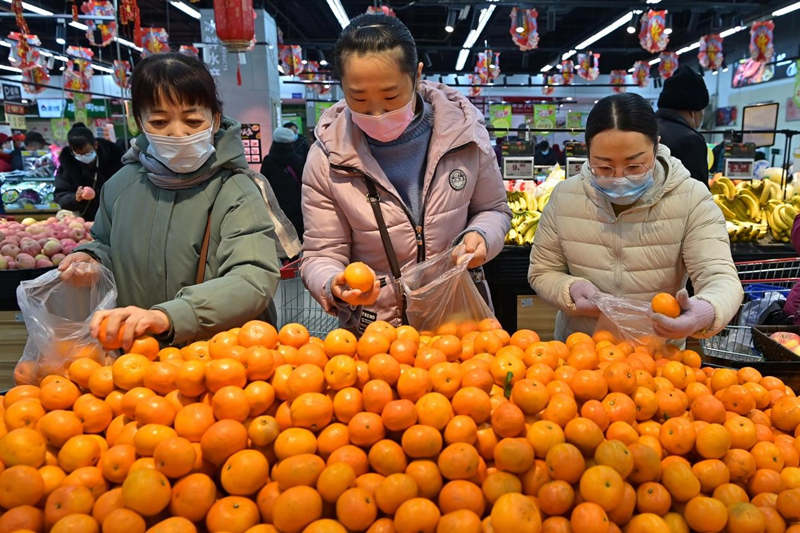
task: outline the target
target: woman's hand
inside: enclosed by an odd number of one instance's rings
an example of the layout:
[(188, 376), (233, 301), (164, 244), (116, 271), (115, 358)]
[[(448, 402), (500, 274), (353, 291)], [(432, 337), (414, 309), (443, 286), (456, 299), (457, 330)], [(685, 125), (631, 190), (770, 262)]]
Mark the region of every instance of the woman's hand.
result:
[(569, 292), (575, 306), (575, 314), (583, 316), (587, 316), (594, 317), (599, 316), (600, 312), (593, 298), (600, 292), (594, 284), (586, 280), (577, 280), (570, 285)]
[(163, 312), (158, 310), (147, 310), (133, 306), (128, 307), (97, 311), (93, 316), (90, 323), (90, 332), (93, 337), (98, 338), (100, 331), (100, 323), (107, 318), (105, 333), (107, 338), (115, 338), (120, 328), (124, 325), (122, 340), (122, 347), (124, 351), (129, 350), (135, 339), (147, 333), (157, 335), (167, 332), (171, 325), (169, 317)]
[(96, 196), (96, 193), (92, 187), (82, 187), (82, 199), (85, 201), (89, 201), (93, 200)]
[(61, 272), (60, 276), (61, 280), (69, 283), (75, 286), (82, 287), (92, 286), (97, 280), (99, 275), (98, 261), (85, 252), (75, 252), (65, 257), (58, 266), (58, 270)]
[(352, 306), (369, 306), (374, 304), (378, 298), (380, 290), (380, 282), (377, 278), (372, 288), (369, 292), (363, 292), (359, 290), (349, 288), (345, 280), (344, 271), (333, 278), (331, 285), (331, 292), (333, 296), (343, 301)]
[(712, 326), (715, 318), (715, 311), (712, 305), (706, 301), (695, 297), (689, 297), (686, 289), (681, 289), (676, 295), (682, 313), (674, 319), (658, 313), (652, 313), (651, 318), (653, 322), (654, 331), (660, 336), (671, 339), (683, 339)]
[(461, 263), (461, 258), (467, 256), (467, 254), (474, 254), (470, 260), (468, 266), (469, 269), (480, 267), (486, 262), (487, 256), (487, 246), (484, 238), (478, 231), (472, 231), (465, 234), (459, 246), (454, 249), (455, 258), (457, 263)]

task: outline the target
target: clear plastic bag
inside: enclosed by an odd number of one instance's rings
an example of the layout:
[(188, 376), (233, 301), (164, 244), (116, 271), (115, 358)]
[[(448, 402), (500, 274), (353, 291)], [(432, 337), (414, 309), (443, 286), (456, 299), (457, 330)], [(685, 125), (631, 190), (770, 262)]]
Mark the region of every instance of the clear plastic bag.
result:
[(402, 275), (401, 282), (407, 302), (406, 312), (409, 324), (421, 331), (434, 331), (444, 323), (451, 322), (477, 321), (495, 316), (479, 292), (468, 270), (468, 265), (471, 255), (461, 256), (457, 262), (453, 255), (453, 250), (448, 250), (410, 268)]
[(602, 293), (598, 293), (593, 299), (602, 314), (598, 320), (596, 329), (609, 331), (613, 333), (619, 338), (638, 344), (648, 345), (657, 344), (663, 344), (664, 340), (655, 332), (651, 318), (651, 304), (647, 301), (635, 300), (618, 297)]
[(59, 270), (52, 270), (33, 280), (21, 282), (17, 289), (17, 299), (27, 328), (28, 338), (24, 351), (15, 369), (16, 384), (37, 384), (47, 374), (63, 374), (70, 363), (79, 357), (90, 357), (103, 364), (107, 353), (91, 335), (88, 327), (92, 316), (98, 310), (115, 308), (117, 293), (112, 273), (100, 264), (79, 263), (70, 268), (88, 268), (93, 270), (94, 282), (91, 286), (80, 286), (60, 280)]

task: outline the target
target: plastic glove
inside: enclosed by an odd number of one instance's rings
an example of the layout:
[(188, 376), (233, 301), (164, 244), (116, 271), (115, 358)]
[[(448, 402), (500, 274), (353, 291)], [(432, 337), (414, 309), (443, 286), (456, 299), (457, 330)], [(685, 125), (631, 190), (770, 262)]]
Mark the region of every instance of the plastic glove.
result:
[(585, 316), (598, 316), (601, 312), (594, 301), (594, 297), (600, 292), (594, 284), (586, 280), (577, 280), (570, 285), (569, 290), (570, 295), (575, 305), (575, 310), (574, 314)]
[(654, 330), (660, 336), (671, 339), (682, 339), (690, 336), (711, 326), (715, 317), (714, 307), (706, 301), (693, 297), (689, 298), (687, 290), (683, 289), (675, 294), (682, 311), (678, 318), (671, 318), (659, 313), (652, 313), (651, 318), (653, 322)]

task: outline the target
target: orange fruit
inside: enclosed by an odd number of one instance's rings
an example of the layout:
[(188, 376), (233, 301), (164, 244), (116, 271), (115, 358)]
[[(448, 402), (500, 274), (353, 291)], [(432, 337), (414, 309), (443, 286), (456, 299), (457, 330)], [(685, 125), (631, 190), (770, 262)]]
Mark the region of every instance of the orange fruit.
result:
[(153, 362), (158, 356), (160, 349), (158, 341), (154, 338), (150, 336), (143, 336), (135, 339), (128, 353), (134, 353), (143, 355)]
[[(483, 492), (479, 486), (469, 481), (463, 480), (455, 480), (447, 483), (442, 489), (438, 497), (438, 501), (439, 507), (442, 513), (449, 513), (460, 510), (468, 510), (477, 515), (482, 517), (485, 507), (485, 502)], [(403, 498), (402, 500), (398, 499), (397, 506), (404, 501), (411, 498)], [(388, 514), (393, 514), (390, 512), (384, 511)]]
[(124, 323), (120, 325), (116, 334), (113, 338), (109, 337), (107, 333), (108, 318), (104, 318), (99, 325), (99, 330), (98, 339), (105, 350), (117, 350), (121, 348), (122, 344), (122, 338), (124, 334), (125, 325)]
[(442, 449), (443, 441), (441, 434), (435, 429), (431, 427), (417, 424), (406, 429), (403, 434), (401, 440), (401, 444), (406, 454), (411, 458), (429, 458), (436, 457)]
[(102, 455), (99, 465), (104, 476), (108, 480), (113, 483), (122, 483), (127, 475), (130, 468), (136, 459), (136, 451), (134, 446), (126, 444), (122, 444), (113, 446)]
[(249, 495), (257, 493), (269, 480), (269, 465), (267, 460), (261, 452), (254, 450), (240, 450), (227, 459), (221, 470), (220, 479), (223, 487), (230, 495)]
[(169, 510), (170, 514), (183, 517), (195, 522), (205, 517), (216, 498), (216, 485), (206, 474), (194, 473), (186, 476), (175, 483), (171, 494)]
[(317, 479), (316, 488), (323, 500), (330, 503), (334, 503), (344, 491), (355, 485), (356, 477), (355, 471), (349, 464), (342, 462), (338, 462), (329, 465), (324, 468)]
[(609, 533), (609, 520), (607, 515), (603, 508), (596, 504), (591, 502), (584, 502), (577, 505), (572, 511), (570, 517), (570, 523), (572, 527), (572, 531), (584, 533)]
[(541, 526), (541, 518), (538, 507), (531, 497), (516, 493), (503, 494), (494, 504), (491, 513), (491, 523), (494, 530), (498, 533), (510, 533), (514, 531), (530, 533), (539, 533)]
[(130, 472), (122, 485), (122, 496), (125, 506), (144, 516), (155, 516), (169, 505), (171, 497), (171, 487), (166, 477), (160, 471), (144, 469)]
[(287, 458), (279, 462), (272, 471), (272, 479), (278, 482), (281, 490), (296, 486), (315, 486), (320, 474), (324, 470), (326, 465), (324, 460), (317, 455), (309, 454), (299, 454)]
[(766, 521), (760, 510), (754, 504), (743, 502), (739, 502), (728, 507), (728, 520), (726, 528), (730, 533), (760, 533), (766, 530)]
[(551, 447), (548, 451), (545, 460), (548, 470), (549, 475), (554, 479), (558, 479), (563, 480), (569, 483), (575, 483), (580, 479), (585, 467), (585, 462), (580, 450), (571, 444), (567, 443), (560, 443)]
[(688, 501), (685, 508), (684, 515), (687, 523), (692, 530), (703, 533), (708, 533), (721, 531), (725, 526), (728, 520), (728, 511), (723, 503), (716, 499), (703, 496), (697, 496)]
[(694, 474), (689, 466), (679, 461), (674, 461), (663, 468), (662, 477), (662, 483), (669, 491), (674, 500), (681, 502), (687, 501), (698, 495), (701, 489), (700, 482)]
[(62, 518), (71, 514), (87, 514), (91, 512), (94, 503), (94, 499), (89, 489), (82, 485), (63, 485), (55, 489), (47, 498), (44, 509), (46, 526), (50, 527)]
[(624, 483), (622, 478), (617, 471), (610, 467), (605, 465), (598, 465), (589, 468), (583, 473), (580, 479), (580, 493), (584, 500), (597, 503), (607, 511), (611, 511), (621, 503), (624, 491)]
[(13, 508), (0, 515), (0, 531), (33, 531), (35, 532), (42, 531), (44, 526), (44, 515), (41, 509), (31, 506), (26, 505)]
[(25, 465), (16, 465), (0, 472), (0, 506), (8, 509), (23, 505), (36, 505), (42, 497), (44, 493), (44, 481), (40, 473), (36, 468)]
[(272, 521), (276, 528), (282, 531), (298, 531), (322, 516), (322, 500), (319, 494), (312, 488), (304, 486), (297, 486), (288, 489), (280, 494), (274, 502)]
[(111, 511), (102, 522), (102, 529), (104, 533), (124, 533), (143, 532), (146, 528), (145, 520), (138, 514), (128, 509), (122, 508)]
[(240, 423), (234, 420), (227, 419), (216, 422), (207, 429), (200, 440), (203, 459), (208, 461), (213, 464), (219, 466), (223, 464), (225, 460), (236, 452), (245, 448), (247, 444), (248, 434), (247, 429)]
[(337, 520), (349, 530), (356, 531), (366, 530), (375, 520), (377, 516), (377, 507), (374, 496), (364, 488), (356, 487), (345, 490), (336, 502), (336, 514)]
[(55, 523), (51, 529), (50, 528), (51, 533), (69, 533), (73, 532), (90, 533), (99, 533), (99, 528), (97, 522), (93, 517), (88, 514), (76, 514), (78, 513), (65, 516)]
[(651, 309), (656, 313), (662, 314), (671, 318), (677, 318), (681, 313), (681, 309), (677, 300), (673, 295), (666, 293), (658, 293), (651, 299)]
[(419, 496), (431, 499), (435, 498), (442, 488), (443, 481), (437, 465), (435, 462), (428, 460), (418, 460), (410, 462), (405, 473), (412, 477), (416, 483), (419, 490)]
[(572, 507), (575, 499), (575, 492), (571, 485), (561, 480), (556, 480), (545, 483), (536, 494), (541, 511), (550, 516), (557, 515), (562, 515), (569, 511)]
[(155, 447), (153, 455), (157, 469), (169, 478), (180, 478), (190, 473), (194, 467), (197, 457), (195, 449), (187, 439), (180, 437), (174, 437), (162, 441)]
[[(112, 376), (114, 385), (120, 389), (129, 390), (142, 385), (148, 368), (152, 363), (148, 358), (143, 355), (133, 353), (129, 353), (121, 356), (115, 360), (111, 368)], [(92, 389), (92, 379), (90, 376), (90, 389)]]
[(410, 533), (414, 532), (423, 533), (433, 533), (441, 515), (440, 510), (429, 500), (417, 497), (403, 502), (398, 508), (394, 516), (394, 525), (397, 533)]
[(653, 513), (662, 516), (669, 511), (672, 503), (672, 499), (668, 490), (662, 484), (655, 482), (645, 482), (637, 488), (636, 495), (636, 500), (637, 510), (641, 513)]
[(374, 271), (363, 262), (352, 262), (344, 269), (344, 277), (345, 281), (350, 288), (364, 292), (370, 292), (374, 286), (375, 282), (375, 276)]
[(254, 320), (246, 323), (241, 327), (238, 333), (238, 344), (246, 348), (254, 346), (262, 346), (268, 348), (275, 348), (278, 341), (278, 333), (273, 326), (263, 321)]

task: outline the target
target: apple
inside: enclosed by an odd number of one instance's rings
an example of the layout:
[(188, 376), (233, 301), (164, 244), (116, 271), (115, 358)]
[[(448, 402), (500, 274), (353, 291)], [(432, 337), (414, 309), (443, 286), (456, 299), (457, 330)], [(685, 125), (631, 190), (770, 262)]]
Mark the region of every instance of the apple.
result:
[(797, 347), (800, 347), (800, 336), (794, 333), (788, 332), (776, 332), (770, 335), (770, 339), (780, 344), (786, 348), (792, 350)]

